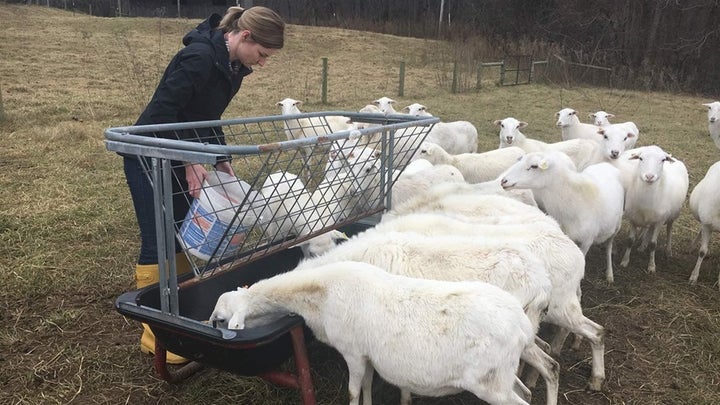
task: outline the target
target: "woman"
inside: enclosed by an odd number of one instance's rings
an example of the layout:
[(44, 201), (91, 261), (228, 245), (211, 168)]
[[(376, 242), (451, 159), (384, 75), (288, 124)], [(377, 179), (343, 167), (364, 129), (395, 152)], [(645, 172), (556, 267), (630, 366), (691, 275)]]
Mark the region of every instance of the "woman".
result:
[[(169, 63), (151, 100), (137, 121), (136, 125), (213, 120), (218, 120), (240, 87), (244, 77), (251, 73), (254, 65), (264, 66), (268, 58), (284, 46), (284, 22), (278, 14), (268, 8), (258, 6), (245, 9), (238, 7), (230, 7), (224, 16), (214, 14), (182, 38), (184, 46)], [(139, 288), (158, 282), (158, 258), (152, 187), (144, 171), (148, 164), (135, 155), (124, 155), (124, 168), (140, 230), (141, 248), (136, 270), (136, 283)], [(173, 201), (175, 223), (182, 221), (189, 208), (190, 196), (197, 197), (208, 173), (204, 165), (187, 162), (173, 162)], [(147, 135), (176, 139), (225, 144), (221, 128), (207, 129), (203, 132), (160, 132)], [(155, 353), (155, 338), (148, 326), (143, 324), (144, 330), (141, 340), (141, 352), (146, 353)], [(190, 270), (184, 254), (176, 254), (177, 270), (179, 274)], [(235, 174), (229, 160), (216, 164), (215, 169), (231, 174)], [(180, 364), (187, 361), (181, 357), (168, 352), (167, 363)], [(180, 247), (176, 244), (176, 252), (181, 252)]]

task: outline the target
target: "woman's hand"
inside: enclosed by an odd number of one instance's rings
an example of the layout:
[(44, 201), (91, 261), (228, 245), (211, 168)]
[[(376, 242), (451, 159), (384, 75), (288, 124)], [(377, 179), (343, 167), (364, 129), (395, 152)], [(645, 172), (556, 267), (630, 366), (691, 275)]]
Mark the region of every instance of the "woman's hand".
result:
[(229, 175), (235, 177), (235, 175), (234, 170), (229, 161), (226, 161), (218, 163), (215, 166), (216, 170), (224, 172)]
[(185, 168), (186, 180), (188, 184), (188, 192), (192, 197), (197, 198), (199, 197), (203, 182), (204, 182), (208, 175), (208, 172), (202, 164), (198, 164), (186, 163)]

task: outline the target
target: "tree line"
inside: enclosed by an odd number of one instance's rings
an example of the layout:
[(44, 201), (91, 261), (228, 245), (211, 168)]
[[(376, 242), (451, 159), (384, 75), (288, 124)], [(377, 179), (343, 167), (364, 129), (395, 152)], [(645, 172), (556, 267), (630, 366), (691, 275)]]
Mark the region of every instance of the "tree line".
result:
[[(179, 8), (176, 0), (24, 0), (17, 3), (34, 3), (68, 8), (68, 4), (81, 12), (92, 8), (94, 15), (113, 16), (122, 7), (122, 15), (176, 17), (178, 8), (183, 18), (202, 18), (213, 12), (222, 12), (228, 7), (237, 3), (269, 6), (283, 15), (289, 23), (366, 30), (405, 36), (451, 40), (472, 47), (472, 41), (478, 38), (490, 39), (502, 51), (510, 53), (522, 43), (548, 43), (561, 54), (559, 59), (576, 63), (612, 67), (615, 78), (614, 83), (633, 88), (685, 91), (716, 96), (720, 91), (720, 75), (715, 74), (720, 61), (720, 0), (408, 0), (181, 0)], [(539, 58), (548, 58), (552, 55), (538, 55)]]

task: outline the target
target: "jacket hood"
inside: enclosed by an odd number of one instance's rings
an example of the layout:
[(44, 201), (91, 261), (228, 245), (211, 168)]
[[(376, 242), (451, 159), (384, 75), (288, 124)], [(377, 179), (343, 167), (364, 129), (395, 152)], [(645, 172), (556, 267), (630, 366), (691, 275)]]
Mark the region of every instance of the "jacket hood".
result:
[(192, 42), (201, 41), (208, 43), (212, 43), (212, 31), (218, 27), (222, 17), (218, 14), (212, 14), (211, 16), (202, 22), (194, 29), (186, 34), (183, 39), (183, 44), (186, 46), (192, 43)]

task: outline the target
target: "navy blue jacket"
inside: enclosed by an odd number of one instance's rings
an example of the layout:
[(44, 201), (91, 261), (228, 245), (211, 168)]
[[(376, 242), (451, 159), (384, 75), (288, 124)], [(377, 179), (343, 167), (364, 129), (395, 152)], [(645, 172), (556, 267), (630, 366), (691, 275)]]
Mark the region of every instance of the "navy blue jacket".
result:
[[(167, 67), (151, 100), (137, 121), (136, 125), (212, 120), (218, 120), (240, 87), (244, 77), (252, 72), (251, 68), (240, 65), (235, 68), (235, 73), (230, 67), (228, 50), (221, 30), (216, 30), (222, 16), (213, 14), (185, 36), (182, 41), (185, 47), (176, 54)], [(191, 139), (216, 144), (225, 144), (224, 136), (220, 128), (205, 128), (200, 131), (186, 131), (179, 133), (158, 133), (154, 135), (169, 138)]]

